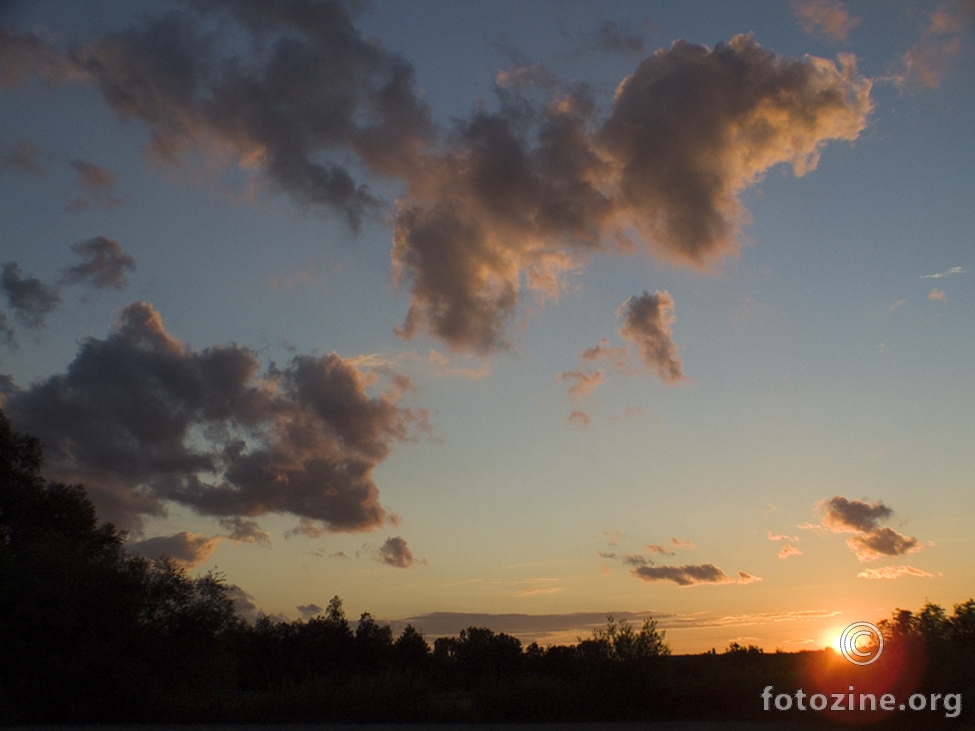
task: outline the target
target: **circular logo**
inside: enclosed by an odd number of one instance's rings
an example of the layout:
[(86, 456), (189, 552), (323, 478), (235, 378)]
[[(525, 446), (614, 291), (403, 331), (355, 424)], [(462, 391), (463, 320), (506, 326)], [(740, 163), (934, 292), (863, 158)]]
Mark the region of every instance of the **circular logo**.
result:
[(879, 658), (883, 650), (884, 644), (883, 634), (876, 625), (863, 621), (850, 624), (842, 633), (839, 641), (841, 653), (846, 660), (853, 664), (862, 666), (871, 664)]

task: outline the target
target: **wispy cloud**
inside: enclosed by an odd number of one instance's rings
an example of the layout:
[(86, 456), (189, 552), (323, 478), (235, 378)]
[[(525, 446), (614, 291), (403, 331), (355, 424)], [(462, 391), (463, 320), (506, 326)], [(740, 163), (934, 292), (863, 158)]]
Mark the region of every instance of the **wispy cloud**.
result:
[(930, 573), (909, 565), (902, 565), (900, 566), (889, 566), (877, 568), (866, 569), (858, 574), (858, 577), (869, 579), (896, 579), (907, 576), (926, 578), (935, 576)]
[(787, 559), (793, 556), (803, 555), (801, 550), (789, 544), (784, 544), (778, 553), (778, 558), (783, 559)]
[(928, 295), (929, 300), (936, 301), (942, 301), (946, 300), (946, 292), (943, 290), (937, 288), (933, 288)]
[(838, 0), (794, 0), (792, 6), (801, 27), (808, 35), (821, 37), (834, 42), (847, 42), (850, 31), (859, 24), (860, 19), (850, 15), (843, 3)]
[(948, 0), (939, 4), (927, 17), (919, 39), (903, 56), (897, 65), (885, 79), (905, 89), (936, 89), (954, 69), (958, 59), (969, 44), (975, 13), (975, 4), (970, 0)]
[(966, 270), (960, 266), (956, 266), (942, 272), (927, 275), (923, 275), (919, 278), (926, 279), (938, 279), (947, 277), (956, 274), (965, 273)]

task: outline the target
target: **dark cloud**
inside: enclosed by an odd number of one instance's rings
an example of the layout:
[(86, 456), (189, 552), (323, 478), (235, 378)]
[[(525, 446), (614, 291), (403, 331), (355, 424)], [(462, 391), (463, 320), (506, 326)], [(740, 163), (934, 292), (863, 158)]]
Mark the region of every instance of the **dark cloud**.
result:
[(672, 314), (674, 305), (673, 300), (668, 292), (656, 292), (652, 295), (645, 291), (641, 296), (630, 297), (620, 308), (619, 314), (624, 319), (619, 331), (620, 336), (636, 345), (641, 359), (647, 369), (655, 372), (665, 383), (672, 384), (684, 379), (681, 362), (676, 346), (671, 339), (671, 325), (675, 319)]
[(118, 242), (102, 236), (98, 236), (72, 246), (72, 251), (83, 259), (81, 263), (74, 265), (65, 271), (61, 281), (65, 284), (85, 284), (100, 288), (111, 287), (121, 291), (126, 285), (125, 270), (135, 270), (136, 266), (133, 258), (124, 252)]
[(881, 501), (876, 501), (872, 504), (857, 500), (849, 500), (841, 496), (834, 496), (822, 504), (823, 513), (822, 524), (834, 532), (868, 532), (877, 528), (879, 524), (893, 515), (893, 511)]
[(671, 581), (680, 586), (689, 586), (703, 584), (721, 584), (734, 583), (734, 580), (729, 577), (721, 570), (712, 564), (702, 564), (700, 565), (666, 566), (640, 566), (633, 569), (631, 573), (635, 576), (649, 582)]
[(827, 530), (834, 533), (855, 533), (846, 543), (862, 562), (872, 561), (885, 556), (897, 556), (922, 550), (923, 546), (915, 537), (906, 536), (888, 527), (879, 525), (894, 515), (893, 511), (880, 500), (870, 503), (858, 500), (849, 500), (841, 496), (835, 496), (819, 504), (822, 512), (821, 524)]
[(43, 326), (46, 316), (56, 309), (60, 301), (57, 291), (33, 277), (22, 277), (18, 263), (10, 262), (2, 265), (0, 272), (0, 290), (5, 295), (8, 305), (28, 328), (38, 328)]
[[(151, 153), (161, 159), (177, 163), (192, 148), (206, 153), (208, 141), (232, 153), (248, 167), (261, 169), (269, 180), (303, 204), (328, 206), (343, 212), (354, 227), (379, 204), (364, 185), (357, 183), (345, 162), (350, 151), (367, 167), (384, 175), (401, 175), (412, 165), (432, 132), (429, 112), (415, 88), (413, 67), (403, 58), (386, 50), (376, 39), (365, 39), (354, 25), (349, 6), (339, 2), (288, 1), (280, 2), (200, 0), (189, 4), (194, 11), (175, 11), (74, 50), (73, 60), (97, 85), (109, 105), (122, 117), (140, 119), (152, 129)], [(246, 53), (231, 52), (223, 38), (213, 34), (211, 20), (231, 30), (235, 38), (248, 46)]]
[(885, 556), (897, 556), (921, 550), (922, 546), (916, 538), (903, 535), (888, 527), (883, 527), (864, 534), (856, 535), (847, 540), (847, 543), (856, 554), (860, 561), (872, 561)]
[(324, 612), (324, 609), (316, 604), (312, 603), (306, 605), (298, 605), (296, 608), (301, 615), (306, 618), (309, 618), (320, 615)]
[(454, 137), (413, 174), (395, 215), (394, 262), (398, 279), (411, 283), (411, 306), (401, 333), (408, 337), (424, 330), (457, 348), (485, 352), (510, 346), (506, 328), (514, 320), (523, 290), (547, 297), (559, 294), (562, 275), (594, 251), (634, 246), (627, 232), (636, 230), (648, 252), (668, 260), (703, 268), (738, 250), (737, 231), (743, 215), (737, 195), (777, 163), (790, 163), (798, 176), (814, 168), (823, 145), (830, 139), (856, 139), (871, 108), (869, 82), (856, 75), (848, 58), (840, 67), (821, 59), (785, 60), (762, 48), (748, 35), (711, 49), (680, 42), (645, 59), (617, 90), (611, 114), (600, 123), (587, 89), (576, 86), (554, 90), (542, 109), (505, 87), (499, 88), (500, 110), (494, 113), (479, 109), (455, 129)]
[(254, 603), (252, 596), (237, 585), (231, 585), (227, 587), (225, 594), (234, 602), (235, 612), (244, 619), (248, 623), (252, 624), (263, 615)]
[(219, 519), (220, 526), (230, 532), (224, 537), (235, 543), (251, 543), (266, 546), (270, 546), (270, 536), (266, 531), (262, 530), (256, 521), (244, 519), (238, 516)]
[(7, 396), (5, 409), (18, 429), (39, 436), (45, 447), (46, 473), (56, 480), (85, 483), (102, 518), (138, 531), (142, 515), (162, 515), (167, 500), (190, 506), (203, 515), (254, 517), (268, 513), (290, 513), (334, 531), (361, 531), (384, 525), (385, 515), (371, 471), (388, 454), (391, 442), (403, 440), (425, 426), (425, 413), (398, 408), (396, 401), (403, 388), (395, 384), (378, 396), (369, 396), (370, 377), (339, 356), (297, 356), (283, 369), (273, 367), (259, 376), (260, 364), (253, 351), (236, 345), (193, 351), (166, 332), (159, 314), (147, 303), (128, 304), (106, 340), (87, 339), (66, 371)]
[(131, 553), (153, 559), (169, 558), (177, 565), (184, 569), (189, 570), (207, 561), (222, 539), (220, 536), (208, 537), (184, 531), (173, 535), (155, 537), (140, 541), (130, 542), (126, 545)]
[[(35, 38), (4, 38), (2, 47), (19, 59), (13, 71), (59, 63), (89, 78), (120, 117), (140, 120), (151, 129), (151, 150), (157, 158), (178, 162), (190, 151), (217, 150), (267, 178), (302, 204), (327, 206), (343, 212), (353, 226), (381, 204), (352, 175), (361, 169), (406, 183), (392, 215), (394, 277), (411, 292), (408, 312), (399, 333), (407, 338), (425, 332), (459, 350), (484, 354), (508, 348), (526, 296), (540, 301), (560, 295), (568, 273), (580, 268), (594, 252), (642, 249), (655, 257), (704, 269), (739, 251), (738, 230), (745, 216), (738, 195), (778, 163), (790, 164), (798, 176), (815, 168), (821, 148), (830, 140), (857, 138), (871, 109), (869, 81), (856, 74), (851, 58), (783, 60), (744, 34), (712, 49), (680, 41), (645, 58), (618, 87), (610, 112), (602, 114), (584, 84), (563, 84), (536, 67), (498, 75), (496, 111), (482, 104), (436, 139), (428, 108), (420, 101), (410, 64), (356, 30), (349, 7), (338, 2), (197, 0), (188, 7), (74, 48), (67, 62)], [(639, 39), (612, 23), (601, 26), (596, 37), (602, 47), (637, 50)]]
[(37, 161), (42, 151), (27, 140), (20, 140), (12, 148), (0, 155), (0, 170), (13, 170), (38, 176), (44, 175), (44, 167)]
[(389, 565), (400, 568), (409, 568), (414, 562), (414, 557), (407, 545), (406, 541), (400, 537), (390, 537), (385, 542), (378, 550), (378, 560)]

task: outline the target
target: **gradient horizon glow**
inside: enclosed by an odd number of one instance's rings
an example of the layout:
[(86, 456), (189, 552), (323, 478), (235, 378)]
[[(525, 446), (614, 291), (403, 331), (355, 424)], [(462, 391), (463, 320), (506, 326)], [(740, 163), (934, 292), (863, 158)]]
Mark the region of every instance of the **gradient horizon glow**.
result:
[(233, 586), (242, 613), (292, 619), (315, 616), (337, 594), (353, 620), (364, 611), (401, 629), (409, 620), (431, 639), (475, 624), (545, 643), (574, 642), (613, 615), (636, 623), (655, 616), (675, 654), (722, 650), (731, 643), (794, 651), (832, 646), (845, 626), (934, 602), (948, 610), (972, 596), (975, 507), (975, 1), (868, 2), (517, 2), (375, 1), (355, 10), (325, 2), (14, 2), (0, 5), (0, 399), (15, 428), (43, 439), (48, 478), (86, 483), (102, 517), (129, 531), (132, 551), (176, 557), (190, 572), (219, 571)]

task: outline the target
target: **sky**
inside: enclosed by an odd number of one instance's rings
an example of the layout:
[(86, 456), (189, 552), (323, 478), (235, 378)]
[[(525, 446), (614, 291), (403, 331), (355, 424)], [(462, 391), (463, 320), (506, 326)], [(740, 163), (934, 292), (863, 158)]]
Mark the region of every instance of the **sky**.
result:
[(244, 613), (292, 620), (314, 616), (337, 594), (352, 618), (366, 611), (400, 629), (409, 621), (431, 638), (477, 624), (545, 645), (585, 637), (609, 615), (633, 621), (655, 616), (675, 654), (722, 649), (732, 642), (788, 651), (824, 648), (845, 625), (936, 602), (949, 609), (971, 597), (975, 550), (975, 329), (975, 2), (863, 2), (375, 2), (347, 5), (309, 0), (172, 2), (3, 0), (0, 7), (0, 391), (13, 427), (43, 440), (47, 478), (85, 484), (101, 518), (125, 530), (133, 553), (171, 557), (193, 574), (223, 574)]

